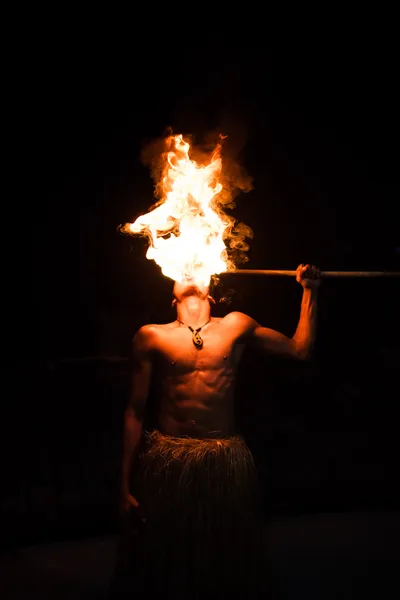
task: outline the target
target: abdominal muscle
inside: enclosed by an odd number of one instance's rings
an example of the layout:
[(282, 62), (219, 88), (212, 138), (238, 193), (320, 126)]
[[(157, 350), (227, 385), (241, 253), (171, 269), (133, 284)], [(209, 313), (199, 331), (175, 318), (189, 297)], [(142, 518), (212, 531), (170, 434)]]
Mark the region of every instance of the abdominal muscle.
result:
[(193, 372), (165, 378), (163, 383), (158, 426), (163, 433), (174, 436), (186, 436), (199, 438), (226, 437), (234, 434), (233, 396), (234, 376), (233, 372), (227, 373), (225, 369), (218, 369), (207, 372), (192, 371)]

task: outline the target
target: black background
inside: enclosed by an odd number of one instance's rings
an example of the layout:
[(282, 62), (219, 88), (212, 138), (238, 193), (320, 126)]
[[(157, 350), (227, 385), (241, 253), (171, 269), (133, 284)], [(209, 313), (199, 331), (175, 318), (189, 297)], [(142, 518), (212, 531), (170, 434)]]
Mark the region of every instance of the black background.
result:
[[(28, 109), (31, 129), (25, 131), (25, 165), (35, 171), (30, 195), (25, 200), (34, 214), (21, 251), (33, 261), (32, 300), (26, 307), (28, 314), (32, 308), (41, 327), (34, 354), (40, 358), (125, 353), (133, 330), (141, 322), (168, 319), (170, 283), (160, 276), (158, 268), (145, 259), (145, 242), (124, 238), (115, 231), (118, 225), (146, 211), (153, 201), (153, 182), (148, 169), (140, 163), (140, 152), (147, 142), (163, 135), (169, 125), (177, 132), (193, 134), (200, 144), (209, 130), (227, 133), (230, 146), (242, 148), (240, 159), (254, 180), (254, 190), (238, 197), (235, 216), (252, 227), (254, 235), (249, 254), (248, 268), (295, 268), (299, 262), (313, 262), (323, 269), (398, 270), (400, 261), (398, 222), (397, 140), (399, 131), (394, 49), (371, 44), (321, 48), (319, 52), (299, 46), (272, 52), (261, 48), (221, 48), (218, 60), (203, 49), (190, 48), (170, 66), (146, 60), (132, 62), (129, 68), (110, 58), (104, 62), (94, 56), (65, 54), (37, 61)], [(397, 287), (380, 282), (339, 282), (327, 283), (321, 312), (348, 341), (348, 321), (365, 329), (396, 307), (391, 295)], [(296, 308), (274, 310), (297, 292), (292, 280), (277, 284), (270, 279), (235, 280), (237, 305), (246, 288), (246, 310), (255, 312), (264, 324), (291, 328), (297, 317)], [(262, 296), (262, 313), (251, 304)], [(337, 296), (337, 308), (331, 307), (332, 296)]]
[[(247, 268), (295, 269), (301, 261), (316, 264), (324, 270), (400, 270), (398, 151), (399, 129), (396, 45), (383, 37), (310, 45), (295, 42), (272, 49), (243, 47), (186, 48), (185, 52), (156, 50), (150, 58), (133, 49), (124, 58), (88, 50), (73, 53), (70, 46), (25, 57), (24, 68), (15, 75), (19, 88), (8, 123), (11, 127), (12, 187), (8, 203), (12, 216), (5, 225), (3, 258), (11, 270), (6, 296), (5, 328), (10, 334), (4, 360), (11, 376), (2, 436), (9, 483), (3, 509), (9, 527), (38, 533), (64, 523), (104, 523), (114, 500), (110, 490), (116, 488), (123, 406), (126, 401), (130, 341), (137, 328), (148, 322), (164, 322), (173, 318), (170, 302), (172, 284), (145, 255), (145, 241), (119, 235), (116, 227), (146, 211), (153, 201), (153, 184), (148, 169), (139, 162), (142, 148), (170, 127), (201, 142), (208, 132), (218, 130), (228, 135), (227, 143), (241, 150), (240, 159), (254, 180), (254, 190), (238, 197), (235, 215), (254, 230)], [(240, 373), (238, 400), (241, 427), (246, 431), (265, 477), (271, 506), (277, 510), (315, 510), (357, 506), (398, 506), (399, 498), (394, 479), (399, 455), (397, 443), (400, 280), (324, 280), (320, 294), (318, 343), (313, 364), (303, 366), (247, 353)], [(235, 291), (231, 305), (217, 305), (216, 316), (231, 310), (243, 310), (263, 324), (292, 336), (298, 317), (301, 289), (292, 278), (277, 279), (234, 275), (222, 283)], [(91, 507), (85, 514), (83, 496)]]

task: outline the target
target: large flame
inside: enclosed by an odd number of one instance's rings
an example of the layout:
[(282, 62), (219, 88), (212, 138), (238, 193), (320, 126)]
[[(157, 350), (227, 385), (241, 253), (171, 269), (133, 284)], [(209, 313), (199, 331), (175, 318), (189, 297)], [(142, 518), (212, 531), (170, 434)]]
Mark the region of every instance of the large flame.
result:
[[(150, 243), (146, 255), (160, 266), (163, 274), (176, 281), (181, 282), (186, 279), (191, 279), (198, 285), (209, 285), (211, 276), (233, 268), (234, 264), (228, 257), (226, 240), (234, 225), (234, 219), (222, 211), (222, 204), (226, 204), (226, 190), (223, 185), (221, 150), (221, 144), (218, 144), (205, 163), (199, 164), (189, 156), (191, 148), (189, 142), (185, 141), (182, 135), (172, 135), (166, 139), (167, 152), (163, 153), (162, 157), (165, 162), (157, 188), (161, 200), (153, 210), (139, 217), (132, 223), (125, 224), (121, 229), (123, 233), (148, 235)], [(236, 239), (241, 241), (241, 249), (247, 250), (247, 246), (243, 244), (244, 235), (237, 235)], [(247, 229), (245, 235), (251, 235), (251, 230)]]

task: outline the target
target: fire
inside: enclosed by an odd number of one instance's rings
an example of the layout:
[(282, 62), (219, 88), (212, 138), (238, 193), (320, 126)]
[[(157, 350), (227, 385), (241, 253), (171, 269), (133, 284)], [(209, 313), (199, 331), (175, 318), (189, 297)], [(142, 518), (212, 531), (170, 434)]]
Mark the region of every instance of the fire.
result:
[[(234, 264), (228, 256), (226, 242), (232, 232), (234, 219), (223, 211), (222, 206), (227, 204), (226, 198), (228, 190), (224, 189), (222, 171), (221, 144), (218, 144), (206, 161), (200, 164), (190, 157), (191, 145), (180, 135), (172, 135), (165, 140), (168, 151), (161, 156), (164, 162), (160, 180), (156, 187), (161, 200), (152, 211), (138, 217), (133, 223), (126, 223), (121, 229), (122, 233), (147, 235), (150, 243), (146, 254), (147, 258), (155, 261), (161, 268), (163, 275), (181, 283), (184, 279), (192, 279), (198, 285), (209, 285), (211, 276), (233, 268)], [(241, 240), (242, 245), (244, 235), (236, 235), (236, 241)]]

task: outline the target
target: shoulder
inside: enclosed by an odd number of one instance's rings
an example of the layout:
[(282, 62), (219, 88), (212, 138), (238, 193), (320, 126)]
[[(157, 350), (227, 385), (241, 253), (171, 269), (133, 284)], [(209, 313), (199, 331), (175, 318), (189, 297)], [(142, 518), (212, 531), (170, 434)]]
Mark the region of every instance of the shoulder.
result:
[(236, 311), (234, 311), (229, 313), (223, 318), (223, 322), (230, 323), (257, 323), (250, 316), (242, 312)]
[(134, 350), (152, 350), (156, 345), (158, 338), (160, 334), (160, 328), (165, 327), (161, 325), (150, 324), (140, 327), (133, 337), (132, 344)]
[(229, 327), (235, 328), (239, 330), (242, 335), (253, 330), (259, 325), (253, 318), (249, 316), (244, 313), (237, 311), (233, 311), (225, 316), (222, 320), (223, 324)]
[(161, 336), (172, 329), (176, 328), (176, 322), (161, 324), (148, 324), (143, 326), (138, 329), (133, 338), (133, 345), (143, 345), (147, 346), (154, 347)]

